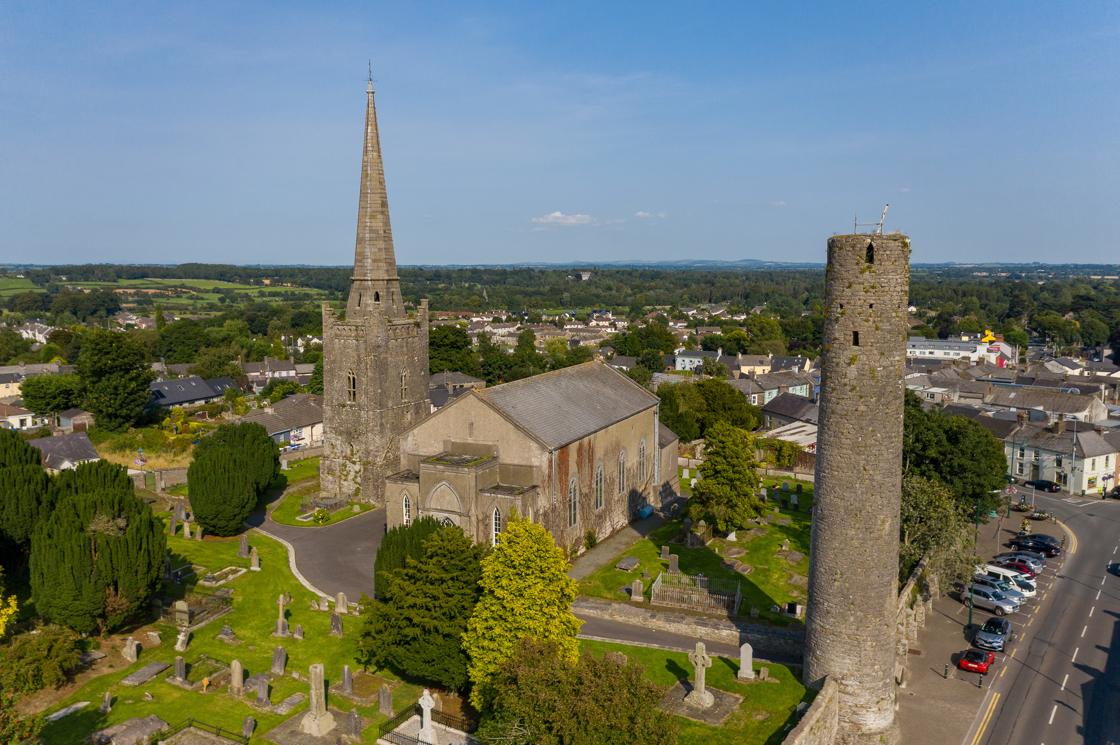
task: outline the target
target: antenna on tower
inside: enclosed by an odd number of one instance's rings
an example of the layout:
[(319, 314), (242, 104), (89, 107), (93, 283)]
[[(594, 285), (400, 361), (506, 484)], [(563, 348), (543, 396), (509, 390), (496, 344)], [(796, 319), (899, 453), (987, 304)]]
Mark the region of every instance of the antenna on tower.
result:
[(878, 235), (882, 235), (885, 221), (890, 205), (889, 203), (886, 203), (883, 208), (880, 219), (877, 223), (858, 223), (858, 214), (853, 217), (853, 234), (859, 233), (859, 228), (863, 227), (874, 228), (873, 234)]

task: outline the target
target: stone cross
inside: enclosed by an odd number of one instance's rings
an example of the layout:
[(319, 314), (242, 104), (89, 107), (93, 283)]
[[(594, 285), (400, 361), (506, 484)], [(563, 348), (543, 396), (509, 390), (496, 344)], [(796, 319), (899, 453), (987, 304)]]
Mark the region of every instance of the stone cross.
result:
[(301, 732), (316, 737), (324, 737), (337, 726), (333, 714), (327, 710), (325, 697), (324, 666), (321, 662), (310, 666), (310, 706), (308, 711), (301, 720), (300, 727)]
[(287, 637), (289, 633), (288, 628), (288, 624), (285, 615), (285, 610), (286, 596), (282, 593), (278, 598), (278, 617), (275, 630), (272, 636), (283, 637)]
[(238, 696), (242, 695), (244, 688), (244, 670), (241, 662), (235, 659), (231, 662), (229, 691), (231, 695)]
[(248, 534), (242, 533), (240, 537), (238, 556), (240, 558), (247, 558), (249, 554)]
[(126, 639), (122, 652), (122, 656), (129, 662), (135, 662), (138, 660), (139, 652), (139, 643), (131, 636)]
[(345, 593), (338, 591), (335, 602), (335, 613), (342, 615), (347, 614), (349, 609), (347, 599)]
[(643, 583), (641, 579), (633, 579), (631, 587), (631, 602), (640, 603), (644, 602), (643, 591)]
[(296, 624), (294, 630), (293, 635), (296, 640), (304, 640), (304, 630), (301, 624)]
[(693, 652), (689, 653), (688, 660), (694, 666), (695, 684), (693, 689), (685, 698), (685, 703), (702, 708), (708, 708), (714, 703), (714, 696), (706, 690), (706, 670), (711, 667), (712, 663), (711, 657), (707, 654), (705, 645), (702, 641), (698, 641)]
[(676, 554), (669, 554), (669, 562), (668, 573), (677, 573), (679, 570), (679, 556)]
[(261, 571), (259, 552), (255, 546), (251, 548), (249, 555), (250, 563), (250, 571)]
[(393, 712), (392, 695), (391, 690), (387, 684), (383, 684), (379, 690), (379, 714), (386, 716), (392, 716)]
[(256, 720), (251, 716), (247, 716), (244, 721), (241, 734), (243, 738), (249, 739), (255, 730), (256, 724)]
[(431, 712), (435, 705), (435, 701), (428, 689), (424, 689), (423, 693), (419, 700), (419, 704), (421, 708), (421, 727), (418, 735), (418, 739), (428, 742), (434, 742), (435, 736), (434, 730), (432, 723)]
[(741, 680), (751, 680), (755, 678), (755, 674), (753, 670), (753, 648), (751, 644), (747, 643), (743, 643), (740, 647), (740, 666), (736, 677)]
[(343, 665), (342, 679), (340, 689), (344, 693), (349, 694), (353, 694), (353, 683), (351, 670), (349, 665)]
[(269, 689), (269, 684), (267, 678), (259, 677), (257, 680), (257, 694), (256, 705), (263, 708), (267, 708), (270, 706)]
[(100, 713), (107, 714), (111, 712), (112, 706), (112, 693), (107, 689), (104, 694), (101, 706), (99, 708)]
[(183, 537), (188, 540), (191, 539), (191, 525), (189, 520), (184, 520), (183, 525)]
[(274, 651), (272, 662), (271, 671), (273, 675), (283, 675), (285, 669), (287, 656), (286, 651), (283, 647), (276, 647)]
[(343, 634), (343, 623), (340, 615), (336, 613), (332, 613), (330, 618), (331, 634), (340, 638)]
[(181, 682), (186, 680), (186, 666), (185, 659), (181, 656), (176, 656), (175, 660), (174, 675), (175, 679)]
[(174, 647), (175, 651), (182, 652), (186, 651), (190, 640), (190, 632), (186, 629), (181, 629), (177, 636), (176, 642)]

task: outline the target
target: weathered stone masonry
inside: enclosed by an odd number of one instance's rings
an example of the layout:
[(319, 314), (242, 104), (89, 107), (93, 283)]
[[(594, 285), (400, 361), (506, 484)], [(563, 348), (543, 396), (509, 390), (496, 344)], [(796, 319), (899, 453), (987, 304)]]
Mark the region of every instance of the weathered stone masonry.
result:
[(909, 240), (905, 235), (839, 235), (829, 239), (826, 278), (826, 312), (814, 516), (813, 523), (804, 676), (807, 683), (818, 688), (829, 678), (837, 684), (840, 743), (890, 743), (898, 740), (894, 719), (898, 544), (902, 452), (903, 380), (909, 277)]

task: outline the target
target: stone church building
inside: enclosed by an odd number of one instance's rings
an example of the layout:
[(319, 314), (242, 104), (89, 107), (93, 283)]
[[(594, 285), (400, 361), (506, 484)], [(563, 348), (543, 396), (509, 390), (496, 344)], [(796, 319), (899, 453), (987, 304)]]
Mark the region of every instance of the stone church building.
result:
[(324, 453), (321, 460), (320, 499), (327, 502), (357, 499), (380, 504), (385, 476), (398, 470), (397, 435), (430, 412), (428, 397), (428, 309), (426, 299), (412, 316), (405, 310), (396, 266), (372, 84), (367, 85), (367, 106), (354, 267), (345, 315), (340, 315), (324, 303), (323, 312)]
[(399, 439), (400, 470), (385, 480), (388, 527), (406, 524), (420, 516), (430, 515), (463, 528), (475, 541), (495, 543), (513, 511), (547, 527), (561, 547), (579, 550), (588, 531), (603, 539), (630, 522), (645, 503), (656, 507), (677, 494), (677, 437), (658, 421), (658, 397), (602, 362), (587, 363), (484, 389), (470, 391), (404, 432)]

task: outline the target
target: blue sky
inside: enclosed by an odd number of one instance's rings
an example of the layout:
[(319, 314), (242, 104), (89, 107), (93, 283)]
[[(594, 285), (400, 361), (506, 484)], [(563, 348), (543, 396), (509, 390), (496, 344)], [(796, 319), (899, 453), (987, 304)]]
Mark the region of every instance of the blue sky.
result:
[(92, 261), (345, 264), (352, 259), (367, 59), (372, 57), (398, 259), (402, 264), (742, 258), (822, 261), (826, 236), (850, 229), (853, 212), (870, 221), (890, 201), (889, 226), (912, 234), (915, 261), (1120, 261), (1120, 3), (580, 3), (4, 3), (0, 4), (0, 261), (67, 262)]

